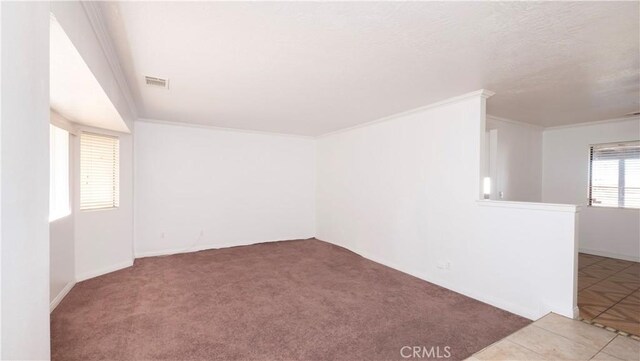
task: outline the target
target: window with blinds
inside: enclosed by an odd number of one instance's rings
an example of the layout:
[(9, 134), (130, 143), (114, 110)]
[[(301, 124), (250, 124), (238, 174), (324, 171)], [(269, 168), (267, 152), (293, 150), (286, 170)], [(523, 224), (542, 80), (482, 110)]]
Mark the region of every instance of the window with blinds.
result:
[(84, 132), (80, 136), (80, 178), (81, 183), (80, 192), (80, 210), (86, 210), (112, 208), (119, 206), (119, 141), (117, 137)]
[(640, 208), (640, 141), (593, 145), (590, 150), (590, 171), (589, 194), (589, 205), (600, 207), (635, 208)]

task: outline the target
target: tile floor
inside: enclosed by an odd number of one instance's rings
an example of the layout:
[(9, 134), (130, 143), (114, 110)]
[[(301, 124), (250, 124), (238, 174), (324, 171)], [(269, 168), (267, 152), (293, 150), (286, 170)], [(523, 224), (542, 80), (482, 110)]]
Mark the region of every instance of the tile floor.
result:
[(550, 313), (537, 321), (507, 337), (491, 345), (470, 357), (467, 361), (522, 360), (621, 360), (636, 361), (640, 360), (640, 338), (621, 335), (586, 323)]
[(635, 335), (640, 335), (640, 263), (615, 259), (580, 253), (579, 257), (578, 288), (578, 304), (580, 315), (583, 319)]

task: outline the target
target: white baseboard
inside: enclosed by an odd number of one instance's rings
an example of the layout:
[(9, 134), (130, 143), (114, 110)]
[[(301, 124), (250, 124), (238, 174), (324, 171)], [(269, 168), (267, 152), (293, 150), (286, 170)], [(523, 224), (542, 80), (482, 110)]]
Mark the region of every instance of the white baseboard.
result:
[(152, 257), (195, 252), (206, 250), (218, 249), (242, 246), (255, 245), (253, 244), (265, 243), (278, 242), (292, 240), (309, 239), (314, 237), (308, 237), (304, 238), (293, 238), (281, 240), (258, 240), (242, 242), (225, 243), (221, 243), (201, 245), (196, 245), (191, 247), (181, 248), (177, 248), (158, 250), (135, 252), (135, 258), (139, 258)]
[(95, 270), (76, 276), (76, 281), (79, 282), (92, 278), (116, 271), (122, 269), (129, 267), (133, 265), (133, 260), (129, 260), (131, 261), (127, 261), (111, 265), (107, 267), (97, 270)]
[(72, 281), (72, 282), (67, 283), (65, 286), (58, 294), (50, 303), (50, 314), (54, 310), (75, 285), (77, 283)]
[(158, 250), (151, 251), (135, 252), (135, 258), (141, 258), (150, 257), (163, 256), (186, 253), (199, 252), (197, 251), (216, 249), (226, 248), (240, 246), (245, 246), (260, 243), (266, 243), (264, 242), (238, 242), (231, 244), (224, 244), (202, 245), (186, 248), (178, 248)]
[(610, 252), (595, 250), (590, 249), (580, 248), (579, 251), (581, 253), (605, 257), (618, 259), (636, 262), (640, 262), (640, 256), (636, 256), (624, 255), (619, 254)]
[(575, 306), (573, 311), (574, 317), (572, 318), (577, 319), (579, 319), (580, 315), (579, 311), (579, 307), (577, 306)]
[(134, 256), (136, 259), (139, 258), (151, 257), (171, 255), (192, 252), (187, 248), (176, 248), (172, 249), (168, 249), (149, 251), (139, 252), (135, 252)]

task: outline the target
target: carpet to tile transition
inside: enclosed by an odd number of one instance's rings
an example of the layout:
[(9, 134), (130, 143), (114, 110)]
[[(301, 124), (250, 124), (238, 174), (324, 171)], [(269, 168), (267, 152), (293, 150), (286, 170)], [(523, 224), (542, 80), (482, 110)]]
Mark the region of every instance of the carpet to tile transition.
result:
[(368, 260), (343, 248), (313, 239), (277, 242), (136, 260), (133, 267), (78, 283), (51, 315), (52, 360), (403, 360), (401, 349), (406, 346), (440, 350), (440, 357), (450, 352), (452, 360), (462, 359), (528, 324), (528, 320)]

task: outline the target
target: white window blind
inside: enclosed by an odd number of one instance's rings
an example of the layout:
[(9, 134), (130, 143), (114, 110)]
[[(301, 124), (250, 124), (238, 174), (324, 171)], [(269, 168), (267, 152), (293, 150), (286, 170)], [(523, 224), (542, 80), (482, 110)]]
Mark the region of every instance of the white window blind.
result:
[(633, 141), (610, 144), (591, 145), (590, 160), (589, 205), (600, 207), (640, 208), (640, 141)]
[(81, 186), (80, 193), (80, 210), (86, 210), (119, 207), (119, 141), (117, 137), (96, 134), (92, 133), (84, 132), (81, 134), (80, 165)]
[(70, 202), (69, 151), (69, 134), (66, 130), (50, 125), (50, 185), (49, 222), (65, 217), (71, 213)]

